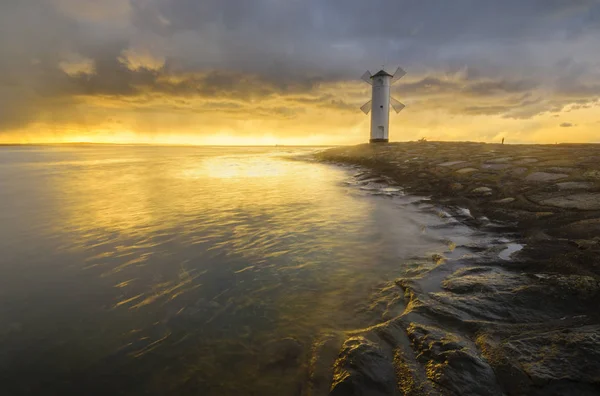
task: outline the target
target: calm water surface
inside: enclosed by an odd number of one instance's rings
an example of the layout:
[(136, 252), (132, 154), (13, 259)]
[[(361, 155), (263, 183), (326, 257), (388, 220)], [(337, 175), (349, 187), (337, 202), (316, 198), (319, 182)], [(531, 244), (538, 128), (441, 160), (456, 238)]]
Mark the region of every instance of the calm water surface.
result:
[(448, 241), (434, 232), (423, 232), (431, 217), (387, 195), (376, 195), (349, 184), (351, 170), (289, 158), (315, 149), (97, 146), (0, 147), (0, 394), (75, 394), (226, 395), (297, 394), (301, 374), (265, 370), (262, 359), (269, 342), (292, 336), (309, 354), (312, 343), (324, 332), (351, 330), (367, 324), (369, 297), (385, 282), (395, 278), (405, 260), (448, 249)]

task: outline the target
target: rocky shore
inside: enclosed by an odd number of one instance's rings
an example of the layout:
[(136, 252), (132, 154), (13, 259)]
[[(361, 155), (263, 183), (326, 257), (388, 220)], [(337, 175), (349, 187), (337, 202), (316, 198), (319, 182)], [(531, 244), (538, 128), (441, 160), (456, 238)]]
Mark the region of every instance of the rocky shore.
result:
[(458, 206), (468, 208), (473, 215), (473, 223), (477, 224), (482, 217), (501, 222), (519, 233), (535, 261), (527, 264), (567, 274), (583, 274), (600, 277), (600, 145), (507, 145), (474, 143), (410, 142), (382, 145), (364, 145), (331, 149), (319, 154), (319, 159), (341, 163), (362, 165), (402, 186), (407, 193), (430, 196), (437, 202), (446, 206)]
[[(446, 208), (462, 223), (481, 230), (512, 235), (524, 248), (505, 260), (489, 246), (466, 246), (461, 248), (485, 254), (453, 260), (433, 256), (430, 264), (410, 268), (410, 263), (404, 263), (404, 276), (387, 284), (379, 322), (370, 327), (343, 334), (326, 335), (313, 346), (308, 394), (362, 395), (600, 395), (600, 199), (600, 145), (505, 145), (470, 143), (410, 142), (335, 148), (317, 154), (320, 161), (360, 166), (368, 170), (357, 176), (365, 180), (380, 179), (402, 188), (407, 193), (430, 197), (433, 204)], [(390, 317), (390, 311), (403, 313)]]

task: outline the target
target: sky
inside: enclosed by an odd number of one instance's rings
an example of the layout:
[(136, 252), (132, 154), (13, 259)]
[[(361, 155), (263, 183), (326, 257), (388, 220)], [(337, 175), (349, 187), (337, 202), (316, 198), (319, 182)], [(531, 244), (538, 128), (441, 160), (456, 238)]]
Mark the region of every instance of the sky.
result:
[(390, 141), (426, 140), (459, 140), (518, 143), (600, 142), (600, 0), (105, 0), (1, 0), (0, 5), (0, 143), (79, 142), (189, 144), (357, 144), (369, 140), (369, 118), (358, 109), (370, 99), (370, 86), (359, 79), (366, 69), (374, 73), (383, 67), (391, 73), (400, 65), (408, 74), (393, 86), (393, 96), (408, 106), (399, 114), (390, 116)]

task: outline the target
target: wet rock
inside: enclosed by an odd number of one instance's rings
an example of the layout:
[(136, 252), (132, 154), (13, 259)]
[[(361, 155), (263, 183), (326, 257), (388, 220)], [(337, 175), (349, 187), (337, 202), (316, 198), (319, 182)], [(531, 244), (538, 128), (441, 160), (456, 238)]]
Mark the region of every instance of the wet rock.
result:
[(600, 237), (596, 237), (596, 239), (592, 240), (581, 239), (573, 241), (578, 248), (583, 250), (595, 248), (599, 246), (600, 246)]
[[(538, 394), (558, 394), (551, 391), (562, 382), (569, 382), (572, 386), (562, 395), (569, 395), (592, 394), (590, 393), (582, 393), (578, 389), (591, 389), (592, 385), (597, 387), (600, 382), (600, 330), (600, 325), (589, 325), (578, 328), (562, 329), (544, 332), (531, 332), (510, 337), (502, 342), (498, 347), (499, 352), (506, 357), (508, 362), (514, 366), (514, 370), (522, 370), (527, 376), (531, 387), (542, 388)], [(522, 394), (530, 394), (535, 392), (521, 389)]]
[(430, 297), (439, 305), (447, 306), (460, 313), (460, 317), (465, 320), (501, 321), (505, 323), (529, 323), (561, 318), (568, 312), (573, 310), (563, 297), (565, 292), (571, 292), (566, 287), (560, 288), (558, 282), (548, 279), (534, 279), (526, 277), (521, 274), (510, 272), (497, 268), (491, 268), (485, 271), (476, 267), (466, 270), (458, 270), (444, 280), (442, 284), (444, 291), (431, 293)]
[(379, 190), (386, 193), (392, 193), (401, 192), (401, 189), (392, 187), (384, 187)]
[(344, 341), (343, 334), (331, 333), (331, 334), (322, 334), (312, 347), (312, 354), (309, 366), (309, 381), (310, 395), (326, 395), (330, 392), (333, 375), (333, 367)]
[(525, 164), (529, 164), (538, 162), (540, 160), (533, 158), (524, 158), (519, 160), (518, 160), (513, 163), (516, 164), (520, 164), (518, 165)]
[(597, 164), (600, 163), (600, 156), (588, 156), (583, 159), (584, 162), (588, 162), (593, 164)]
[(434, 262), (438, 265), (444, 263), (446, 259), (443, 255), (435, 253), (431, 256), (433, 262)]
[(561, 156), (560, 154), (554, 154), (555, 159), (549, 159), (543, 162), (538, 164), (538, 166), (551, 167), (549, 166), (560, 167), (571, 167), (576, 164), (579, 159), (576, 153), (569, 153), (571, 154), (570, 158), (565, 157), (567, 156), (562, 156), (564, 158), (559, 159)]
[(571, 223), (561, 228), (561, 232), (567, 235), (571, 235), (572, 237), (584, 239), (587, 238), (592, 238), (595, 236), (600, 236), (600, 218), (593, 218), (579, 221)]
[(587, 190), (592, 188), (593, 184), (592, 183), (584, 182), (560, 182), (562, 183), (557, 183), (556, 186), (559, 190)]
[(570, 173), (575, 171), (577, 169), (570, 167), (551, 167), (547, 169), (547, 170), (554, 173)]
[(358, 180), (359, 184), (367, 185), (368, 184), (384, 184), (388, 182), (385, 178), (379, 177), (369, 177), (371, 178), (359, 179)]
[(583, 173), (583, 177), (593, 179), (599, 179), (600, 181), (600, 170), (590, 170)]
[(360, 181), (369, 181), (373, 179), (376, 179), (378, 176), (371, 173), (365, 172), (360, 172), (354, 175), (355, 178)]
[(492, 164), (503, 164), (508, 162), (512, 160), (512, 157), (504, 157), (502, 158), (496, 158), (487, 160), (486, 162)]
[(595, 210), (600, 210), (600, 193), (578, 193), (580, 194), (575, 194), (545, 198), (540, 199), (537, 197), (538, 203), (542, 205), (551, 206), (568, 209)]
[(539, 182), (546, 182), (550, 181), (559, 180), (568, 177), (568, 175), (566, 174), (555, 173), (541, 172), (536, 172), (529, 174), (525, 179), (526, 181)]
[(503, 204), (507, 204), (515, 201), (515, 198), (509, 197), (507, 198), (505, 198), (498, 200), (493, 201), (493, 203)]
[(514, 168), (510, 170), (510, 173), (514, 175), (520, 175), (524, 174), (528, 170), (527, 168), (519, 167), (518, 168)]
[(484, 164), (480, 167), (483, 169), (496, 170), (501, 170), (509, 168), (512, 165), (506, 164), (496, 164), (493, 163), (489, 164)]
[(438, 165), (438, 166), (447, 167), (451, 167), (456, 165), (465, 163), (467, 161), (448, 161), (450, 162), (446, 162), (439, 164)]
[(456, 173), (461, 174), (466, 174), (478, 171), (478, 169), (477, 168), (467, 167), (468, 168), (463, 168), (456, 171)]
[(269, 342), (262, 348), (260, 363), (263, 368), (279, 368), (283, 369), (296, 366), (298, 364), (298, 360), (303, 352), (303, 346), (298, 340), (291, 338), (285, 338)]
[(491, 195), (492, 193), (492, 189), (488, 187), (480, 187), (473, 189), (471, 192), (478, 195)]
[(488, 291), (492, 292), (496, 290), (488, 283), (481, 281), (481, 274), (490, 273), (493, 269), (482, 267), (470, 267), (459, 270), (442, 282), (442, 287), (445, 289), (457, 294), (471, 293), (475, 291), (481, 292), (482, 291)]
[(437, 385), (442, 394), (465, 395), (503, 395), (498, 385), (494, 372), (488, 363), (480, 357), (474, 344), (466, 339), (455, 334), (447, 332), (435, 327), (415, 323), (411, 323), (407, 330), (408, 335), (415, 350), (418, 354), (417, 359), (425, 366), (428, 379)]
[(459, 191), (463, 189), (465, 187), (460, 183), (452, 183), (450, 186), (451, 190), (455, 191)]
[(577, 275), (567, 275), (545, 274), (535, 274), (534, 276), (542, 282), (557, 289), (563, 294), (567, 293), (571, 295), (576, 295), (581, 301), (593, 299), (600, 294), (600, 281), (591, 276)]
[[(478, 342), (485, 358), (480, 357), (478, 348), (473, 347), (469, 339), (438, 327), (429, 326), (430, 320), (474, 333), (481, 333), (488, 323), (493, 323), (489, 329), (500, 329), (503, 338), (528, 343), (530, 339), (545, 338), (545, 334), (563, 323), (561, 332), (580, 331), (573, 323), (580, 307), (574, 306), (572, 302), (597, 301), (599, 284), (592, 276), (564, 276), (552, 274), (539, 274), (531, 276), (506, 271), (496, 267), (484, 267), (480, 266), (459, 269), (443, 281), (444, 292), (424, 294), (418, 287), (418, 281), (401, 280), (397, 283), (411, 299), (411, 312), (403, 316), (412, 321), (408, 333), (419, 362), (425, 367), (429, 379), (440, 386), (440, 394), (467, 395), (507, 394), (522, 395), (593, 395), (600, 381), (577, 376), (536, 379), (544, 372), (548, 363), (543, 360), (548, 351), (536, 349), (545, 344), (552, 345), (548, 340), (537, 342), (532, 346), (520, 345), (507, 349), (505, 341), (496, 342), (492, 336), (481, 336)], [(558, 354), (555, 362), (550, 363), (549, 367), (562, 365), (566, 367), (575, 358), (579, 365), (573, 372), (580, 370), (600, 376), (598, 354), (600, 350), (592, 351), (590, 347), (595, 341), (588, 336), (594, 331), (586, 331), (581, 346), (572, 346), (580, 352), (569, 353), (570, 343), (579, 342), (566, 337), (556, 339), (555, 344), (567, 351), (562, 357)], [(517, 362), (519, 358), (526, 365), (532, 363), (539, 374)], [(427, 318), (427, 324), (420, 324), (423, 317)], [(565, 387), (566, 382), (572, 383), (572, 387)], [(527, 331), (528, 337), (520, 337)]]
[(470, 210), (466, 208), (464, 208), (458, 207), (460, 208), (455, 208), (454, 212), (455, 212), (457, 216), (464, 218), (473, 218), (473, 216)]
[(354, 337), (347, 340), (344, 344), (341, 352), (334, 366), (334, 375), (330, 395), (335, 396), (378, 396), (399, 395), (394, 365), (377, 346), (363, 337)]

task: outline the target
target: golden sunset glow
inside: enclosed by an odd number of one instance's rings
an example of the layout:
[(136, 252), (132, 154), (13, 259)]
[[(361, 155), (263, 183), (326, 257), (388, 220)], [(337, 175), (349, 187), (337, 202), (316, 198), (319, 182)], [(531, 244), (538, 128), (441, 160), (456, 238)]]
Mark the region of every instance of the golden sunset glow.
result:
[[(331, 145), (364, 143), (369, 135), (369, 117), (359, 112), (355, 114), (339, 113), (329, 109), (330, 114), (320, 114), (316, 110), (312, 115), (307, 112), (295, 118), (274, 120), (267, 117), (250, 120), (228, 119), (226, 114), (213, 113), (207, 114), (189, 114), (186, 119), (173, 122), (182, 124), (180, 128), (174, 130), (170, 124), (149, 126), (154, 132), (150, 133), (134, 129), (136, 125), (145, 124), (144, 120), (137, 120), (135, 114), (124, 115), (124, 119), (131, 116), (131, 124), (113, 128), (109, 126), (82, 127), (77, 125), (53, 126), (42, 124), (32, 125), (18, 131), (6, 132), (0, 136), (0, 143), (32, 144), (37, 143), (100, 143), (133, 144), (200, 145)], [(511, 119), (495, 116), (477, 116), (457, 115), (439, 111), (408, 108), (404, 114), (392, 116), (390, 120), (391, 141), (407, 141), (421, 139), (446, 141), (450, 140), (496, 142), (505, 137), (508, 143), (599, 142), (600, 136), (599, 106), (573, 110), (563, 114), (545, 114), (529, 119)], [(199, 125), (212, 116), (219, 119), (213, 126), (205, 133), (199, 133), (193, 125), (195, 120)], [(568, 127), (559, 125), (562, 119), (575, 119), (579, 122)], [(327, 116), (331, 120), (322, 120)], [(197, 128), (203, 132), (207, 129)]]
[[(400, 64), (408, 73), (391, 92), (408, 107), (390, 118), (390, 140), (463, 140), (493, 142), (504, 138), (510, 143), (597, 142), (600, 138), (599, 75), (598, 36), (590, 29), (575, 29), (587, 20), (590, 9), (584, 5), (541, 7), (523, 24), (510, 7), (499, 7), (492, 18), (484, 4), (455, 16), (453, 7), (441, 6), (437, 13), (453, 13), (440, 25), (434, 11), (415, 6), (405, 11), (402, 4), (389, 5), (379, 24), (386, 26), (374, 40), (364, 11), (328, 18), (333, 10), (319, 8), (296, 9), (291, 5), (257, 4), (249, 8), (211, 2), (193, 6), (181, 1), (132, 1), (52, 0), (43, 4), (17, 3), (0, 9), (0, 22), (13, 39), (0, 44), (2, 59), (7, 59), (0, 102), (0, 143), (68, 143), (72, 142), (213, 145), (328, 145), (363, 143), (369, 139), (369, 119), (358, 108), (370, 99), (370, 87), (359, 79), (366, 69), (376, 72), (384, 62), (390, 71)], [(491, 32), (482, 28), (487, 23), (499, 25)]]

